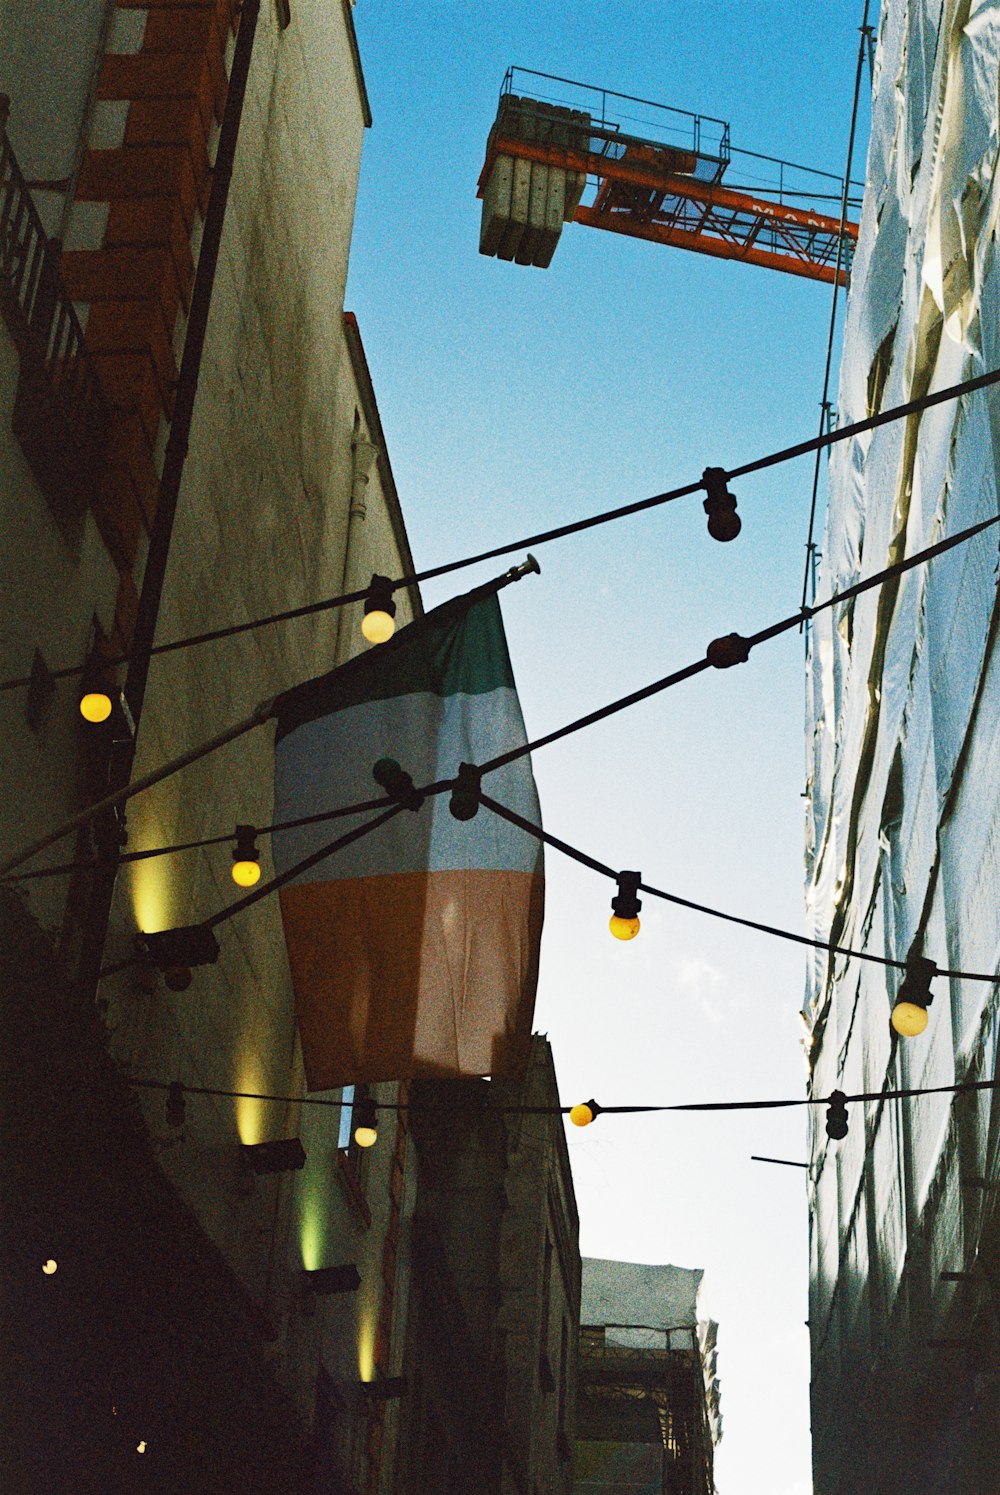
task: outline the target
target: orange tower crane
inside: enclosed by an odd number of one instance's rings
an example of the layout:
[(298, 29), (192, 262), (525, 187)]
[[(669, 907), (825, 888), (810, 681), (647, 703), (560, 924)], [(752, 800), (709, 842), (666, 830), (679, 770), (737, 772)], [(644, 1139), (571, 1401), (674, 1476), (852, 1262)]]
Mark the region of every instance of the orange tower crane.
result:
[[(480, 252), (541, 267), (549, 265), (565, 222), (572, 221), (713, 256), (746, 262), (815, 280), (845, 284), (858, 231), (857, 223), (841, 220), (843, 179), (770, 157), (731, 149), (729, 125), (722, 121), (524, 69), (508, 68), (478, 185), (483, 204)], [(722, 181), (730, 167), (738, 171), (744, 182)]]

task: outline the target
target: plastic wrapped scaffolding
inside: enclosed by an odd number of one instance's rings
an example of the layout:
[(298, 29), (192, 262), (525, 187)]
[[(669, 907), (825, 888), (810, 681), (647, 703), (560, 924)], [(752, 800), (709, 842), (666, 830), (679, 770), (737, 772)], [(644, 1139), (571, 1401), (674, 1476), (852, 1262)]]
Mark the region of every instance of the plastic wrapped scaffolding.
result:
[[(1000, 672), (996, 529), (816, 620), (810, 642), (807, 904), (814, 934), (902, 961), (913, 946), (944, 968), (994, 973), (1000, 952)], [(811, 1183), (813, 1426), (816, 1492), (983, 1491), (997, 1487), (995, 1440), (999, 1397), (996, 1301), (987, 1266), (1000, 1258), (1000, 1099), (988, 1091), (852, 1105), (847, 1139), (830, 1144), (818, 1109), (813, 1116)], [(867, 188), (847, 310), (838, 413), (840, 425), (1000, 366), (1000, 278), (995, 241), (1000, 209), (997, 112), (1000, 5), (976, 0), (901, 0), (883, 11), (877, 54)], [(993, 388), (834, 446), (819, 598), (999, 511), (1000, 395)], [(926, 1033), (897, 1040), (888, 1022), (901, 972), (817, 951), (810, 965), (805, 1006), (813, 1094), (941, 1085), (998, 1075), (998, 987), (984, 982), (936, 978)]]

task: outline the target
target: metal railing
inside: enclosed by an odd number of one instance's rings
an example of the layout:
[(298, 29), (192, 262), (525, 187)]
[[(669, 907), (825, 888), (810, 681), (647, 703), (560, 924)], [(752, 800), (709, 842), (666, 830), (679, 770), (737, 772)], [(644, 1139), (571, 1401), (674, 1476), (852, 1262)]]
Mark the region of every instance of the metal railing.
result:
[(49, 494), (56, 484), (60, 498), (79, 510), (85, 506), (95, 463), (103, 454), (109, 426), (109, 410), (86, 350), (83, 328), (59, 273), (61, 242), (48, 236), (7, 137), (10, 98), (0, 94), (0, 309), (21, 359), (21, 378), (15, 410), (15, 428), (38, 479)]

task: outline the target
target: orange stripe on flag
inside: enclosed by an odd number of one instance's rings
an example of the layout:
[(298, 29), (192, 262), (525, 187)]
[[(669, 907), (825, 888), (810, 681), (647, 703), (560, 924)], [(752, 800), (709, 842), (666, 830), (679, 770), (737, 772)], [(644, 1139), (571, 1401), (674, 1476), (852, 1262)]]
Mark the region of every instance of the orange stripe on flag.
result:
[(296, 884), (280, 890), (280, 900), (291, 965), (308, 1088), (315, 1091), (353, 1083), (463, 1075), (515, 1076), (523, 1070), (531, 1030), (544, 899), (544, 883), (540, 874), (490, 870), (403, 873)]

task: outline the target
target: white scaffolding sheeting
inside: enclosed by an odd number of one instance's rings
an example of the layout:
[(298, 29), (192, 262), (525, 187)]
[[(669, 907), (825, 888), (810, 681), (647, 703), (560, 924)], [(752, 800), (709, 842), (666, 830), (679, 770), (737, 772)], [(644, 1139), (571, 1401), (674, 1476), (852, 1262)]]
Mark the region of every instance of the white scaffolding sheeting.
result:
[[(1000, 953), (1000, 673), (996, 529), (816, 620), (811, 635), (808, 710), (807, 906), (813, 934), (903, 960), (914, 941), (942, 968), (996, 972)], [(838, 407), (839, 425), (1000, 367), (1000, 275), (994, 242), (1000, 211), (997, 120), (1000, 7), (995, 0), (902, 0), (883, 9), (876, 61), (868, 180), (847, 308)], [(908, 1345), (912, 1377), (939, 1321), (960, 1310), (956, 1284), (940, 1278), (974, 1257), (991, 1194), (962, 1188), (962, 1177), (997, 1177), (1000, 1104), (989, 1092), (959, 1100), (940, 1096), (852, 1108), (848, 1138), (828, 1146), (821, 1111), (813, 1117), (811, 1322), (817, 1477), (846, 1455), (849, 1419), (838, 1418), (846, 1381), (881, 1354), (889, 1376), (890, 1341)], [(832, 447), (829, 506), (818, 595), (823, 597), (998, 511), (1000, 504), (1000, 396), (993, 387)], [(890, 1036), (889, 1017), (900, 973), (817, 952), (810, 959), (805, 1003), (814, 1095), (994, 1077), (997, 1064), (997, 986), (937, 978), (926, 1034), (897, 1044)], [(931, 1302), (919, 1331), (899, 1287), (906, 1272)]]

